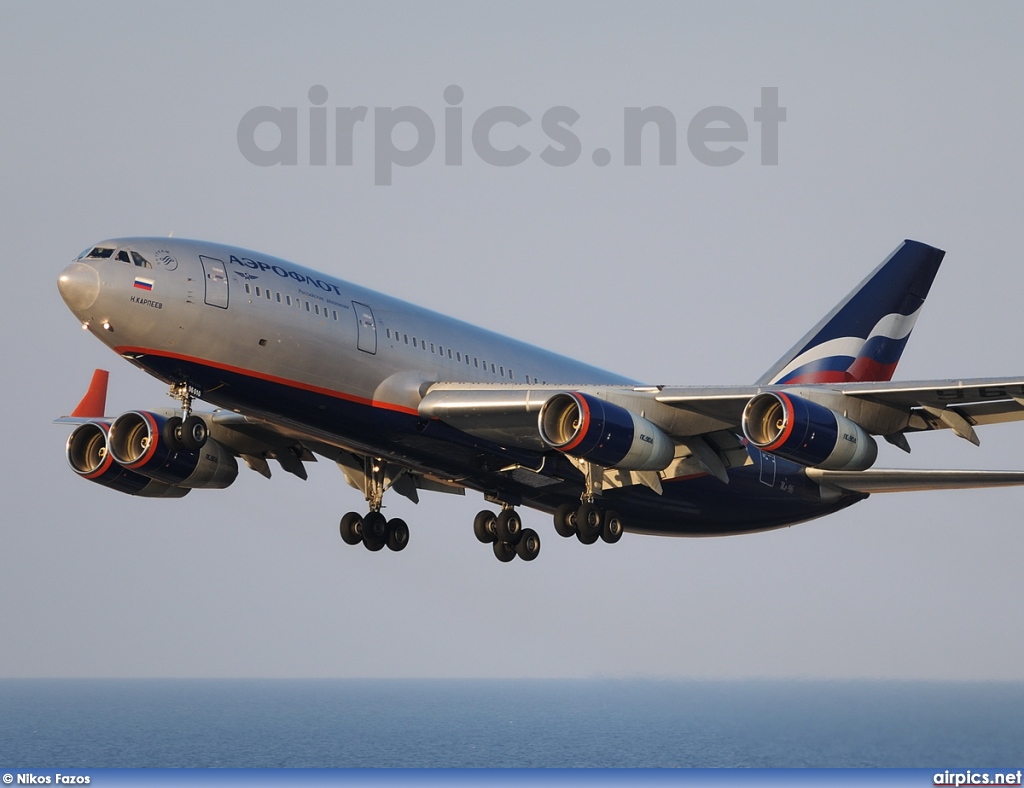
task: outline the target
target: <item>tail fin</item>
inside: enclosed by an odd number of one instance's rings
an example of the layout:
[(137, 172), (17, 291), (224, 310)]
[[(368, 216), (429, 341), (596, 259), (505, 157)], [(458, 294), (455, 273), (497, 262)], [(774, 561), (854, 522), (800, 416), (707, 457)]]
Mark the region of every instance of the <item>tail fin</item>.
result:
[(758, 380), (757, 384), (786, 384), (858, 381), (886, 381), (891, 379), (945, 252), (920, 242), (906, 240), (856, 288), (767, 372)]

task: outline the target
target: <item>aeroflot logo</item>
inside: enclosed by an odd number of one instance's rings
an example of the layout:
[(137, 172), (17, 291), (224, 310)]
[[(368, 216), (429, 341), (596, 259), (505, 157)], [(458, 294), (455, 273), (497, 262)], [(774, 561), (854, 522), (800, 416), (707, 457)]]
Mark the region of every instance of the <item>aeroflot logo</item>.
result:
[[(289, 278), (295, 281), (308, 284), (326, 292), (333, 292), (342, 295), (337, 285), (322, 279), (316, 279), (299, 272), (285, 268), (276, 264), (272, 264), (246, 257), (239, 257), (233, 254), (230, 257), (230, 262), (235, 266), (274, 273), (281, 278)], [(243, 272), (242, 276), (247, 279), (255, 279), (256, 277)]]
[[(316, 84), (307, 91), (311, 106), (302, 114), (308, 135), (308, 164), (315, 166), (327, 165), (333, 148), (333, 165), (352, 166), (357, 154), (372, 145), (375, 185), (391, 185), (395, 166), (412, 167), (427, 161), (435, 149), (437, 126), (428, 111), (416, 106), (374, 107), (370, 122), (368, 106), (336, 106), (333, 113), (333, 144), (329, 144), (328, 89)], [(468, 130), (473, 151), (480, 160), (492, 166), (507, 167), (523, 164), (535, 153), (523, 144), (531, 135), (534, 116), (520, 108), (508, 105), (488, 107), (471, 119), (464, 117), (464, 90), (452, 84), (443, 91), (443, 105), (433, 109), (435, 115), (443, 115), (442, 130), (445, 166), (462, 166), (464, 158), (464, 134)], [(256, 166), (295, 165), (299, 163), (300, 107), (257, 106), (244, 113), (237, 126), (237, 146), (245, 159)], [(707, 106), (691, 116), (686, 127), (686, 143), (693, 158), (704, 165), (718, 167), (734, 164), (748, 152), (738, 144), (749, 143), (749, 128), (743, 114), (727, 106)], [(664, 106), (622, 108), (622, 164), (635, 167), (642, 164), (642, 139), (645, 127), (654, 126), (659, 165), (676, 165), (677, 148), (677, 121), (674, 114)], [(556, 168), (573, 165), (580, 159), (585, 147), (572, 128), (582, 116), (570, 106), (552, 106), (540, 115), (540, 127), (548, 143), (538, 154), (541, 161)], [(778, 87), (761, 87), (760, 102), (747, 117), (760, 127), (760, 165), (778, 165), (779, 124), (786, 120), (786, 108), (778, 105)], [(613, 155), (609, 147), (590, 148), (591, 162), (600, 168), (612, 164)], [(366, 128), (372, 121), (372, 141)]]

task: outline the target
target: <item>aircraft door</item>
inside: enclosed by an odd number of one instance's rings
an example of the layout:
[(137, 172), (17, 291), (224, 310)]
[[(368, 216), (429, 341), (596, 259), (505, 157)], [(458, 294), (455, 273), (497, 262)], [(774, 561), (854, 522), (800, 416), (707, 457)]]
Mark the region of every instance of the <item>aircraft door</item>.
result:
[(224, 263), (217, 259), (201, 255), (199, 256), (204, 272), (205, 296), (205, 304), (224, 309), (228, 309), (228, 279)]
[(357, 322), (357, 346), (359, 350), (372, 354), (376, 354), (377, 342), (376, 325), (372, 310), (368, 305), (353, 301), (353, 307)]
[(773, 487), (775, 483), (776, 477), (777, 461), (774, 455), (758, 450), (760, 461), (760, 482), (768, 486)]

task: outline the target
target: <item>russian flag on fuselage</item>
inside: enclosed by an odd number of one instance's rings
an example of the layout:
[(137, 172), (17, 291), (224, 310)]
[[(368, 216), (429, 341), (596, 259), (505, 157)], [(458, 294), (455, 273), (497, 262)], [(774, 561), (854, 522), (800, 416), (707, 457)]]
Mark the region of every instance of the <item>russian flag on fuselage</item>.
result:
[(886, 381), (891, 379), (944, 255), (943, 251), (919, 242), (907, 240), (898, 248), (759, 380), (758, 384), (788, 384), (860, 381)]

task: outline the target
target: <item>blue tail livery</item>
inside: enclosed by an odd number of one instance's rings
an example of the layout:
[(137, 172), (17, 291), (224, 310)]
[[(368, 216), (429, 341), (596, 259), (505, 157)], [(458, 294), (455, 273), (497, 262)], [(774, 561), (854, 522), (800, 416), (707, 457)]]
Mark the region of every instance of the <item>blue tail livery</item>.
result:
[(891, 379), (945, 253), (941, 250), (918, 242), (907, 240), (899, 247), (771, 369), (757, 382), (781, 384), (850, 382), (855, 381), (887, 381)]

